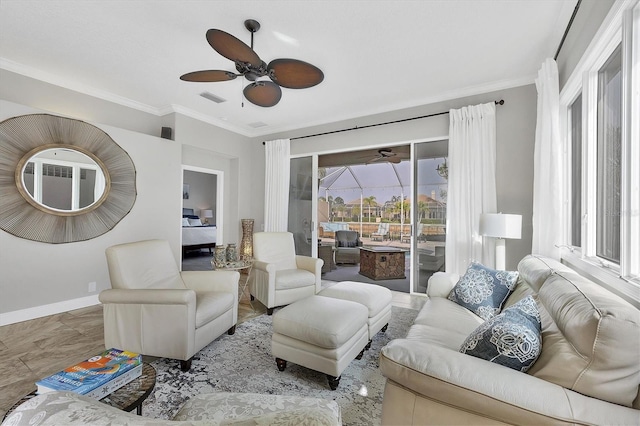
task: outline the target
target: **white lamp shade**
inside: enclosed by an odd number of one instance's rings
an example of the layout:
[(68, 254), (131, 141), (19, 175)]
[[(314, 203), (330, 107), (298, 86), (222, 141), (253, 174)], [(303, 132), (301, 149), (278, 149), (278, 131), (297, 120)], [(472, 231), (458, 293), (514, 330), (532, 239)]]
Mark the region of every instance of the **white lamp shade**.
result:
[(213, 213), (212, 210), (202, 210), (202, 216), (205, 218), (211, 218), (213, 217)]
[(513, 214), (491, 213), (487, 213), (480, 216), (480, 227), (479, 231), (481, 235), (491, 237), (499, 238), (520, 239), (521, 237), (521, 230), (522, 216)]

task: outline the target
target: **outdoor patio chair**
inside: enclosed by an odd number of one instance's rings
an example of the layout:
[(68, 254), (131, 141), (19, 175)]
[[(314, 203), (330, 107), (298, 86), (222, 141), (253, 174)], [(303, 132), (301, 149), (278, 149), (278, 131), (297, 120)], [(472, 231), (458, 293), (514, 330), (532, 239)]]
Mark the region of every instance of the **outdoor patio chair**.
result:
[(357, 231), (345, 230), (336, 231), (336, 236), (335, 247), (336, 245), (335, 260), (335, 264), (358, 264), (360, 261), (360, 251), (359, 247), (361, 247), (362, 243), (359, 237), (359, 233)]
[(371, 234), (371, 237), (372, 241), (384, 241), (385, 239), (389, 239), (389, 223), (380, 223), (379, 227), (377, 231)]

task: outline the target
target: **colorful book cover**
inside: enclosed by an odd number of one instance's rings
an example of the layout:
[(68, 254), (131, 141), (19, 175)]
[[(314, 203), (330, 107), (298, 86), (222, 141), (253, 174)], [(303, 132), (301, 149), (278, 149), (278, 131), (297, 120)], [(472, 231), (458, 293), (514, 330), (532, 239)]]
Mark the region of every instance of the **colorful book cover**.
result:
[(142, 363), (141, 355), (130, 352), (112, 348), (100, 354), (78, 364), (69, 367), (57, 373), (47, 377), (37, 382), (38, 389), (38, 393), (43, 393), (53, 391), (71, 391), (81, 394), (85, 394), (134, 368)]

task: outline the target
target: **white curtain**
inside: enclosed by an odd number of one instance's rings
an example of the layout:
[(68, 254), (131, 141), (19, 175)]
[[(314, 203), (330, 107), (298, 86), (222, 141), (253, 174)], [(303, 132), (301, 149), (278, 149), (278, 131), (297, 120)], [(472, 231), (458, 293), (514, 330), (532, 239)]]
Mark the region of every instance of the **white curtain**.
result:
[(279, 140), (269, 141), (265, 142), (265, 208), (264, 229), (268, 232), (282, 232), (287, 231), (288, 225), (289, 192), (290, 172), (290, 139), (281, 139)]
[(534, 161), (533, 212), (533, 224), (532, 252), (560, 260), (560, 251), (557, 246), (562, 244), (562, 185), (561, 181), (562, 155), (559, 124), (559, 86), (557, 64), (553, 59), (547, 58), (543, 64), (535, 81), (538, 94), (536, 131), (535, 138)]
[(495, 213), (497, 208), (496, 193), (496, 135), (495, 102), (450, 110), (449, 147), (449, 175), (447, 205), (446, 258), (446, 271), (463, 274), (471, 261), (475, 260), (491, 267), (495, 265), (495, 244), (493, 239), (487, 237), (484, 244), (479, 232), (479, 221), (481, 213)]

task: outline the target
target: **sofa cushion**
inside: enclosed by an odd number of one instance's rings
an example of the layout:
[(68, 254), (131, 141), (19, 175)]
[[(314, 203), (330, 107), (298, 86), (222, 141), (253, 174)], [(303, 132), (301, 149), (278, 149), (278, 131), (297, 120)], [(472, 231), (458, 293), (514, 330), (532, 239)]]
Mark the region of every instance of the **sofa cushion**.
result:
[(518, 271), (501, 271), (492, 269), (473, 261), (463, 276), (454, 287), (448, 295), (448, 299), (470, 310), (485, 320), (492, 318), (500, 312), (503, 304), (516, 285), (518, 275)]
[(315, 275), (307, 270), (299, 269), (289, 269), (285, 270), (280, 270), (276, 272), (275, 290), (283, 290), (315, 285), (316, 279)]
[(469, 335), (460, 348), (460, 352), (508, 367), (525, 373), (536, 361), (541, 351), (541, 328), (540, 317), (535, 301), (530, 295), (523, 299), (498, 315), (485, 322)]
[(619, 297), (578, 274), (554, 270), (541, 288), (537, 296), (541, 315), (543, 344), (541, 355), (535, 365), (527, 372), (531, 375), (592, 397), (631, 407), (637, 395), (640, 382), (640, 363), (637, 356), (640, 351), (640, 311)]

